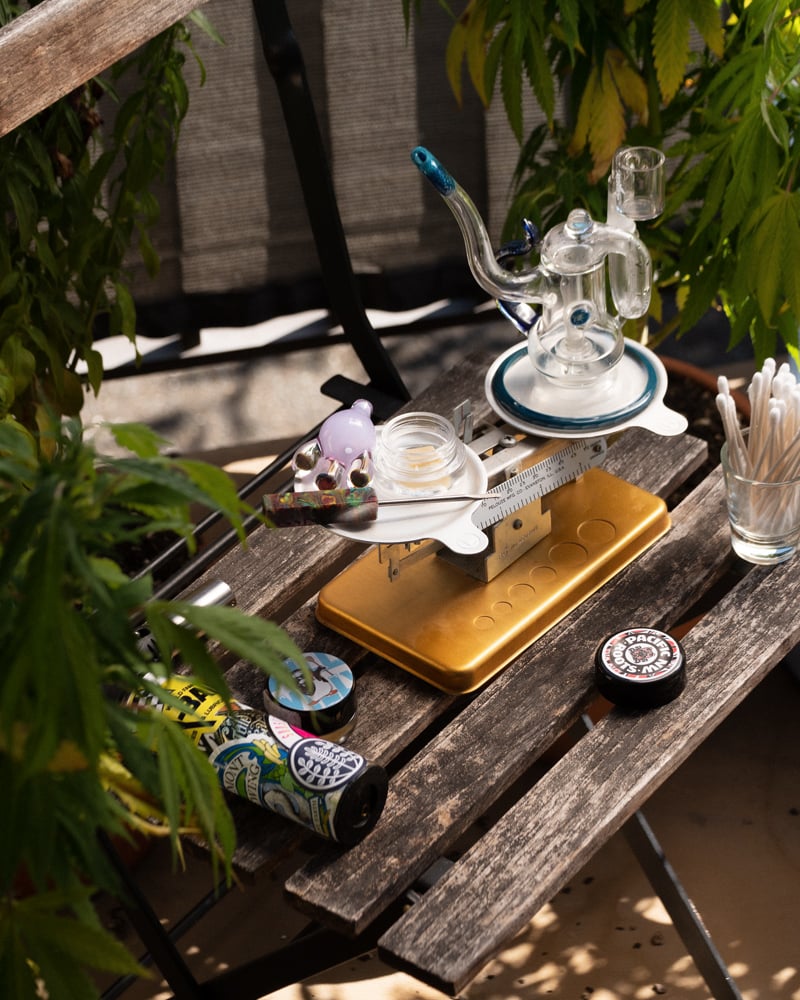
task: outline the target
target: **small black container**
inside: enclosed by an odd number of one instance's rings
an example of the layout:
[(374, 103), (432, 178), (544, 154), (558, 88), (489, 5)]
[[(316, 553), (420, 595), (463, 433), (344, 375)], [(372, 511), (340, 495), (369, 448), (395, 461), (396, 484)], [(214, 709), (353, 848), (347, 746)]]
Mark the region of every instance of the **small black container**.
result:
[(283, 687), (271, 677), (264, 692), (264, 705), (269, 714), (282, 719), (291, 725), (310, 734), (323, 737), (332, 742), (342, 742), (354, 727), (356, 706), (354, 677), (349, 667), (343, 660), (330, 654), (317, 652), (303, 654), (311, 674), (312, 684), (308, 686), (297, 664), (293, 660), (285, 661), (292, 671), (300, 689), (296, 691)]
[(595, 678), (598, 689), (605, 698), (622, 707), (644, 709), (661, 706), (673, 700), (683, 691), (686, 683), (686, 667), (683, 647), (675, 638), (657, 629), (632, 627), (611, 635), (604, 640), (595, 653)]

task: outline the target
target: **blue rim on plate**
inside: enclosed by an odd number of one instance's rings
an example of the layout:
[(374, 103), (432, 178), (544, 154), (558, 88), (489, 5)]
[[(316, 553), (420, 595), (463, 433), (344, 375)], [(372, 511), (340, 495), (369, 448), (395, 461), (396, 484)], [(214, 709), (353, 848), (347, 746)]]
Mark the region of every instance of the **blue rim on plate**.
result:
[(500, 363), (491, 380), (491, 388), (497, 402), (508, 414), (527, 423), (551, 430), (568, 430), (579, 432), (600, 430), (615, 426), (639, 413), (652, 401), (658, 382), (657, 372), (650, 359), (633, 344), (627, 342), (625, 352), (635, 353), (638, 361), (647, 374), (646, 384), (640, 395), (624, 406), (609, 413), (593, 417), (563, 417), (534, 410), (525, 405), (508, 391), (505, 380), (510, 370), (522, 357), (527, 355), (527, 347), (523, 346), (511, 354)]

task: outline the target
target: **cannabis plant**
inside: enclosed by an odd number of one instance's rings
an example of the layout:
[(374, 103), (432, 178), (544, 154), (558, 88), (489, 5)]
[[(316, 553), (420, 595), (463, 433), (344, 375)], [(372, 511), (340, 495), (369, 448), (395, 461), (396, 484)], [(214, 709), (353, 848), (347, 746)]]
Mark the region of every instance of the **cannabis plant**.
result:
[[(79, 419), (51, 423), (55, 429), (46, 447), (12, 417), (0, 422), (0, 640), (4, 659), (0, 675), (0, 781), (3, 791), (3, 821), (0, 825), (0, 993), (10, 1000), (48, 995), (53, 1000), (82, 1000), (96, 995), (87, 969), (94, 967), (123, 973), (137, 970), (132, 956), (100, 923), (91, 904), (97, 888), (117, 889), (112, 870), (98, 844), (98, 835), (128, 837), (134, 832), (170, 839), (177, 857), (183, 832), (198, 831), (212, 847), (212, 857), (228, 867), (234, 845), (234, 829), (214, 769), (174, 718), (153, 708), (131, 705), (131, 698), (146, 691), (162, 702), (169, 699), (158, 683), (181, 664), (204, 685), (230, 699), (225, 680), (205, 643), (209, 638), (262, 669), (290, 681), (284, 658), (301, 656), (278, 626), (228, 607), (198, 607), (182, 601), (154, 600), (151, 578), (130, 579), (117, 558), (119, 547), (159, 528), (191, 538), (190, 504), (200, 503), (224, 512), (241, 533), (244, 510), (231, 480), (220, 470), (202, 463), (163, 457), (163, 442), (143, 426), (113, 427), (118, 444), (129, 450), (123, 457), (103, 458), (84, 440)], [(141, 620), (151, 632), (159, 651), (155, 657), (138, 642), (134, 625)]]
[[(572, 207), (586, 207), (595, 218), (605, 219), (607, 173), (613, 153), (621, 145), (653, 145), (666, 151), (670, 174), (666, 212), (656, 223), (643, 226), (641, 234), (654, 256), (660, 288), (676, 295), (680, 313), (663, 331), (688, 332), (710, 307), (723, 308), (731, 322), (731, 346), (750, 336), (758, 359), (776, 352), (782, 342), (797, 356), (800, 303), (800, 150), (796, 138), (800, 115), (800, 11), (779, 0), (597, 0), (471, 0), (455, 20), (444, 59), (455, 96), (461, 95), (464, 65), (477, 93), (487, 105), (497, 90), (521, 149), (514, 177), (515, 193), (504, 236), (519, 235), (521, 219), (529, 218), (543, 229), (563, 219)], [(548, 121), (526, 134), (523, 118), (523, 91), (530, 87)], [(402, 0), (407, 20), (411, 16), (412, 0)], [(661, 298), (655, 295), (653, 308), (658, 314)]]
[[(148, 233), (159, 212), (151, 190), (173, 150), (188, 99), (182, 69), (191, 34), (179, 24), (0, 140), (0, 645), (0, 782), (3, 792), (3, 820), (0, 824), (0, 994), (9, 1000), (81, 1000), (96, 996), (89, 970), (140, 972), (132, 956), (100, 923), (91, 902), (97, 889), (119, 889), (98, 839), (142, 835), (168, 838), (179, 860), (182, 834), (196, 831), (210, 844), (213, 862), (229, 871), (235, 834), (215, 771), (174, 719), (156, 707), (171, 700), (160, 684), (178, 666), (224, 698), (231, 698), (224, 677), (209, 652), (208, 640), (292, 684), (284, 659), (301, 655), (278, 626), (233, 609), (154, 599), (153, 581), (146, 573), (132, 574), (121, 560), (144, 539), (163, 533), (192, 540), (191, 504), (223, 513), (244, 538), (243, 517), (248, 514), (228, 476), (211, 465), (163, 456), (165, 443), (144, 427), (120, 425), (112, 429), (123, 457), (103, 457), (85, 439), (79, 415), (84, 391), (76, 372), (83, 361), (95, 392), (103, 377), (101, 359), (93, 344), (99, 328), (135, 337), (135, 310), (127, 283), (126, 262), (136, 250), (152, 272), (159, 266)], [(34, 4), (0, 2), (0, 27)], [(145, 649), (134, 632), (142, 623), (153, 636)]]
[[(81, 408), (83, 388), (75, 370), (82, 361), (87, 366), (90, 385), (96, 393), (102, 379), (102, 359), (92, 344), (99, 330), (135, 338), (135, 309), (125, 270), (132, 253), (138, 253), (150, 273), (157, 271), (159, 260), (148, 235), (160, 209), (151, 189), (171, 158), (189, 99), (182, 68), (191, 45), (190, 29), (183, 21), (155, 38), (128, 57), (0, 139), (0, 416), (11, 413), (32, 428), (49, 414), (76, 414)], [(0, 28), (33, 4), (0, 2)], [(206, 19), (196, 12), (193, 23), (214, 34)]]

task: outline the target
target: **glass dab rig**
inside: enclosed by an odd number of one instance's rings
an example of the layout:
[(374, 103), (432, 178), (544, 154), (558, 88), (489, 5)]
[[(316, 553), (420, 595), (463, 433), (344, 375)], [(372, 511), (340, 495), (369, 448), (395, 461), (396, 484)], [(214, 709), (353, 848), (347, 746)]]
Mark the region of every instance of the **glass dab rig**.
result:
[[(647, 147), (624, 147), (615, 154), (609, 191), (608, 222), (595, 221), (584, 209), (573, 209), (565, 222), (549, 230), (541, 240), (531, 222), (523, 221), (524, 239), (497, 255), (493, 249), (485, 225), (470, 197), (426, 147), (419, 146), (410, 154), (413, 162), (441, 195), (455, 217), (464, 238), (469, 266), (478, 284), (497, 299), (503, 311), (528, 338), (528, 353), (535, 369), (555, 386), (567, 388), (590, 385), (610, 371), (623, 356), (625, 345), (621, 322), (645, 316), (649, 306), (652, 280), (651, 257), (636, 233), (635, 221), (657, 216), (663, 209), (663, 154)], [(523, 258), (538, 252), (540, 262), (534, 266), (520, 266)], [(616, 313), (608, 309), (608, 287)]]

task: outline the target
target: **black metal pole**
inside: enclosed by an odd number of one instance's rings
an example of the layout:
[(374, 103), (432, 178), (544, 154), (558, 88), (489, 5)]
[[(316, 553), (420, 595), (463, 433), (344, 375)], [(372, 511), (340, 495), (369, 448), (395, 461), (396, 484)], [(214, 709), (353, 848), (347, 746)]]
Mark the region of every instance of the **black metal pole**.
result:
[(173, 991), (175, 1000), (202, 1000), (202, 989), (186, 964), (172, 940), (106, 834), (100, 831), (98, 839), (101, 848), (108, 857), (122, 884), (120, 902), (152, 958), (155, 965), (162, 974)]
[(353, 271), (324, 145), (308, 84), (303, 58), (283, 0), (252, 0), (266, 62), (276, 83), (317, 250), (324, 284), (333, 313), (342, 325), (375, 388), (403, 402), (410, 400), (410, 394), (389, 355), (366, 315)]

